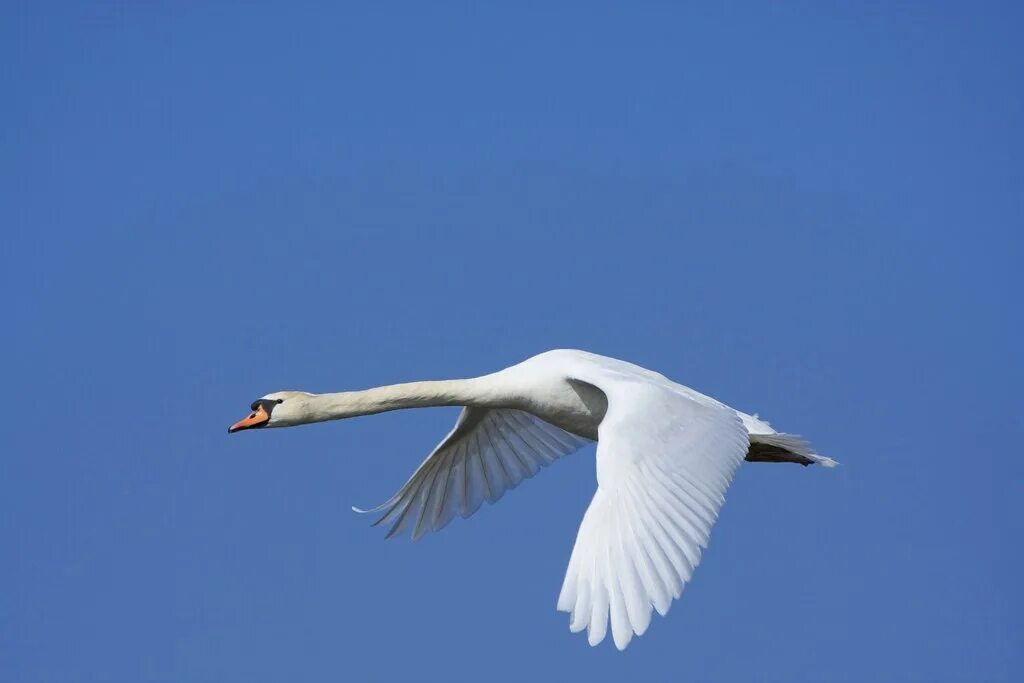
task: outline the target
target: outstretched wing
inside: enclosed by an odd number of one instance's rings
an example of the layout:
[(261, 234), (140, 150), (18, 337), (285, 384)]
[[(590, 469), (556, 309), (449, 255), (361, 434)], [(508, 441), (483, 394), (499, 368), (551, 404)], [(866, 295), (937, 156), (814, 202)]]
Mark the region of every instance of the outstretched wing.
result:
[(558, 601), (558, 609), (571, 613), (570, 628), (575, 632), (587, 629), (591, 646), (603, 641), (610, 621), (614, 643), (623, 650), (635, 634), (644, 634), (650, 622), (652, 607), (664, 616), (697, 566), (733, 475), (749, 447), (747, 433), (738, 415), (725, 406), (652, 373), (642, 374), (620, 361), (608, 368), (598, 361), (574, 368), (575, 378), (603, 390), (608, 400), (607, 413), (599, 428), (597, 456), (597, 490), (581, 524)]
[(526, 412), (512, 409), (487, 409), (466, 407), (462, 411), (455, 427), (424, 461), (400, 490), (383, 504), (366, 512), (384, 512), (374, 525), (393, 523), (387, 537), (395, 536), (411, 525), (413, 541), (427, 532), (440, 530), (458, 514), (465, 518), (476, 512), (484, 500), (494, 503), (523, 480), (563, 456), (570, 454), (589, 442), (554, 426)]

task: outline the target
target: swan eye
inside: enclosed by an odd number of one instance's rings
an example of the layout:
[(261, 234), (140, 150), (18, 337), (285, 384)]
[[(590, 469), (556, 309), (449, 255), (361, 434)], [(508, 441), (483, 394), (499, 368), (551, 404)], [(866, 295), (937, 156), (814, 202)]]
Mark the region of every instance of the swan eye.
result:
[(280, 404), (283, 403), (284, 399), (280, 398), (276, 400), (276, 404)]

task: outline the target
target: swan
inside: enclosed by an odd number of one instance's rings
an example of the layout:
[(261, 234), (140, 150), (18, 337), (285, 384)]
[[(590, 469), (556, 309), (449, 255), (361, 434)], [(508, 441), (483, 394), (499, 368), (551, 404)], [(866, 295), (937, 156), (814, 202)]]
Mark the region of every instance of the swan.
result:
[(664, 376), (631, 363), (578, 350), (551, 350), (492, 374), (466, 379), (415, 382), (325, 395), (290, 390), (270, 393), (252, 403), (250, 415), (232, 425), (228, 432), (299, 425), (403, 409), (434, 406), (463, 406), (455, 426), (392, 497), (371, 511), (381, 514), (375, 524), (390, 524), (388, 538), (410, 529), (413, 540), (446, 526), (457, 514), (465, 518), (476, 512), (485, 500), (492, 504), (526, 478), (591, 441), (596, 441), (597, 489), (581, 523), (556, 606), (569, 614), (571, 632), (587, 631), (591, 646), (603, 641), (610, 625), (615, 646), (620, 650), (648, 629), (653, 609), (664, 616), (696, 569), (734, 473), (744, 460), (836, 466), (836, 461), (817, 454), (801, 437), (777, 432), (758, 417), (742, 413)]

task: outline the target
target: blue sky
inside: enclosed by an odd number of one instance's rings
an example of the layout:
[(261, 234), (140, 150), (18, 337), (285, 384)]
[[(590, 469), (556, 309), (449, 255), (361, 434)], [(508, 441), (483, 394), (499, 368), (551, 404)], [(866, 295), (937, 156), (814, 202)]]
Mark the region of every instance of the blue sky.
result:
[[(12, 4), (0, 9), (0, 199), (4, 401), (0, 483), (0, 679), (7, 681), (554, 680), (748, 681), (1011, 680), (1023, 669), (1021, 596), (1020, 313), (1024, 80), (1019, 8), (1007, 3), (688, 4), (430, 4)], [(385, 499), (452, 425), (455, 409), (408, 411), (341, 423), (229, 436), (224, 431), (258, 395), (281, 388), (332, 391), (400, 381), (482, 374), (553, 347), (580, 347), (646, 365), (807, 438), (844, 465), (833, 471), (753, 464), (740, 469), (702, 565), (679, 603), (624, 653), (588, 646), (553, 608), (577, 527), (595, 485), (592, 448), (559, 463), (475, 517), (419, 542), (389, 541), (348, 508)]]

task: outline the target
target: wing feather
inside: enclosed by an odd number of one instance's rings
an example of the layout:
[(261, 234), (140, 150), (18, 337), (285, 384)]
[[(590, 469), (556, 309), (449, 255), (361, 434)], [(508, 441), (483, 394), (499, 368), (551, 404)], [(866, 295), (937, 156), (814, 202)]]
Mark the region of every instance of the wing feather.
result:
[(571, 379), (590, 384), (605, 393), (609, 407), (599, 428), (597, 457), (598, 487), (581, 524), (558, 603), (559, 610), (570, 612), (571, 631), (587, 629), (592, 646), (604, 640), (610, 625), (615, 646), (624, 650), (634, 635), (642, 635), (649, 628), (652, 609), (664, 616), (697, 567), (734, 472), (742, 462), (748, 446), (747, 432), (737, 413), (721, 404), (650, 373), (640, 374), (589, 362), (571, 370)]
[(464, 519), (475, 513), (485, 500), (493, 505), (507, 492), (555, 461), (577, 450), (588, 442), (522, 411), (510, 409), (483, 409), (463, 408), (455, 427), (424, 461), (405, 484), (390, 498), (379, 506), (365, 511), (382, 513), (374, 525), (392, 523), (386, 537), (397, 536), (411, 526), (413, 540), (444, 527), (459, 513)]

